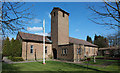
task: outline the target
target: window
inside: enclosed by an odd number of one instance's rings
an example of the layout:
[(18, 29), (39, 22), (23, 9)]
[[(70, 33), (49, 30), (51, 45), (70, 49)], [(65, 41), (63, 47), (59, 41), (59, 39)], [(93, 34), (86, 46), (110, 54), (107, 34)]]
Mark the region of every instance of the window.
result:
[(55, 17), (55, 13), (54, 11), (54, 15)]
[(31, 45), (30, 53), (33, 53), (33, 45)]
[(82, 48), (80, 48), (78, 49), (77, 47), (77, 54), (81, 54), (82, 50)]
[(77, 55), (78, 53), (78, 47), (77, 49)]
[(81, 50), (80, 52), (81, 49), (79, 47), (78, 53), (80, 54)]
[(63, 13), (63, 18), (64, 16), (64, 11)]
[(67, 49), (62, 49), (62, 54), (67, 54)]
[(47, 55), (47, 46), (45, 46), (45, 52)]

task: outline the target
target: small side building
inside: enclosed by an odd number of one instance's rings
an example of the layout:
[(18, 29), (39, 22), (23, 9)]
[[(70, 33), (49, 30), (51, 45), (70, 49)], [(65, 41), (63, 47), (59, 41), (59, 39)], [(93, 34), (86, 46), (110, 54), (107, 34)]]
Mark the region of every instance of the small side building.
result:
[[(42, 59), (43, 57), (43, 36), (38, 35), (34, 34), (31, 34), (22, 32), (18, 32), (17, 37), (18, 40), (21, 40), (22, 44), (22, 58), (25, 60), (29, 60)], [(46, 39), (45, 44), (45, 55), (46, 59), (48, 59), (52, 57), (52, 43), (47, 36), (46, 38), (45, 36), (45, 41)]]

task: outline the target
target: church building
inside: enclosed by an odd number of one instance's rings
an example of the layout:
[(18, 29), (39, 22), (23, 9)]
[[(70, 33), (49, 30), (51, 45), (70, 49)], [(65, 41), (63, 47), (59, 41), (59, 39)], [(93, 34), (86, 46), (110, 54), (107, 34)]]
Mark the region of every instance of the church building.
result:
[[(46, 56), (45, 54), (46, 59), (50, 59), (50, 58), (62, 60), (73, 61), (75, 62), (85, 58), (85, 57), (89, 57), (95, 55), (97, 55), (98, 50), (97, 45), (95, 45), (91, 43), (84, 40), (79, 39), (71, 37), (69, 37), (69, 13), (57, 7), (54, 7), (50, 14), (51, 14), (51, 36), (47, 36), (45, 37), (46, 41), (45, 42), (45, 52)], [(18, 32), (17, 37), (17, 39), (21, 40), (22, 44), (22, 58), (26, 60), (29, 60), (42, 59), (43, 55), (43, 37), (42, 35), (30, 34), (31, 33)]]

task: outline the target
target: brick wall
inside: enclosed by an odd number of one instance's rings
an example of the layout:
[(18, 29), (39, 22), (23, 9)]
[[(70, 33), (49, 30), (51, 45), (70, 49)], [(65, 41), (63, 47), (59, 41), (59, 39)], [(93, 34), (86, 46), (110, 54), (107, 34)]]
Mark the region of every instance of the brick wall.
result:
[[(36, 42), (26, 42), (24, 41), (22, 42), (22, 58), (26, 60), (26, 57), (27, 57), (27, 60), (30, 60), (30, 59), (35, 59), (35, 50), (36, 50), (36, 59), (42, 59), (43, 58), (43, 44), (42, 43), (36, 43)], [(46, 54), (46, 58), (50, 58), (50, 56), (52, 56), (52, 44), (45, 44), (45, 46), (47, 46), (47, 54)], [(30, 53), (31, 45), (33, 45), (33, 53)], [(26, 51), (26, 48), (27, 48), (27, 51)], [(26, 54), (26, 52), (28, 53)], [(27, 55), (27, 56), (26, 56)]]

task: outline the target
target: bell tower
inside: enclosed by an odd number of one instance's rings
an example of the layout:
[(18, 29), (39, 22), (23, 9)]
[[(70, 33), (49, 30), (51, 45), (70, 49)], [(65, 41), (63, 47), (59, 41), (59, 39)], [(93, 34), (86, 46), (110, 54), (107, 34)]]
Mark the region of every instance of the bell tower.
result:
[(69, 13), (68, 13), (65, 11), (57, 7), (54, 7), (51, 13), (51, 36), (52, 44), (53, 46), (51, 47), (56, 48), (59, 46), (57, 45), (62, 45), (69, 44)]

